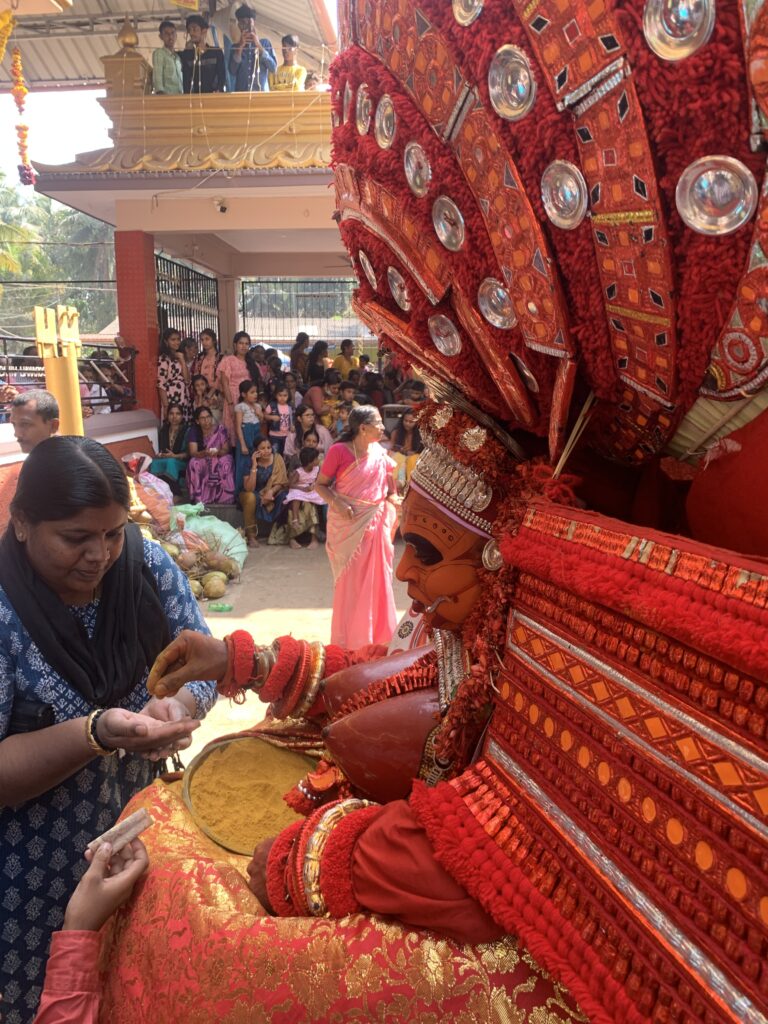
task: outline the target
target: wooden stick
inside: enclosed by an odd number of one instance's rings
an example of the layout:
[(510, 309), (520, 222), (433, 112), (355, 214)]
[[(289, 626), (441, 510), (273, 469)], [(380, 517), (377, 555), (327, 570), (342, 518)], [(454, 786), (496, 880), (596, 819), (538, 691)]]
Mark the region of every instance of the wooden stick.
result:
[(553, 472), (553, 479), (557, 479), (562, 472), (566, 462), (571, 454), (588, 422), (589, 416), (595, 400), (594, 392), (591, 391), (588, 395), (565, 445), (563, 451)]
[(146, 830), (154, 823), (152, 818), (145, 809), (141, 809), (119, 822), (101, 835), (95, 838), (85, 847), (94, 854), (103, 843), (108, 842), (112, 845), (112, 852), (117, 853)]

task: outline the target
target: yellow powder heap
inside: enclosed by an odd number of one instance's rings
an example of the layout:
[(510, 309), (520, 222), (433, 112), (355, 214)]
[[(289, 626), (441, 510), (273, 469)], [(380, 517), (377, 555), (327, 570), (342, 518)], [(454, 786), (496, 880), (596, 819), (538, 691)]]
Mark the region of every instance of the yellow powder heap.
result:
[(251, 856), (256, 845), (264, 839), (275, 836), (283, 828), (297, 820), (299, 816), (286, 805), (282, 798), (306, 773), (314, 768), (315, 762), (306, 756), (279, 748), (254, 737), (243, 737), (227, 741), (205, 751), (194, 760), (187, 770), (187, 783), (184, 788), (185, 799), (199, 827), (219, 845), (233, 852)]

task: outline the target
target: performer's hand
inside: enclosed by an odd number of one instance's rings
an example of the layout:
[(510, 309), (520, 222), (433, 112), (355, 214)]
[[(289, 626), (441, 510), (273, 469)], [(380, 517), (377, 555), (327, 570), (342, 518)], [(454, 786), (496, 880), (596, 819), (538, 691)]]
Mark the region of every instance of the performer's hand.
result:
[(112, 846), (104, 842), (95, 853), (86, 852), (86, 857), (91, 863), (71, 897), (65, 912), (63, 930), (98, 931), (116, 909), (126, 902), (131, 895), (137, 881), (144, 873), (149, 863), (147, 851), (140, 839), (135, 839), (116, 854), (112, 855)]
[(274, 837), (262, 841), (254, 850), (254, 854), (247, 868), (249, 879), (248, 884), (250, 889), (257, 898), (262, 906), (269, 914), (274, 915), (274, 911), (269, 901), (266, 883), (266, 873), (268, 856), (275, 841)]
[(196, 680), (214, 679), (221, 680), (224, 676), (228, 667), (227, 648), (223, 641), (218, 640), (208, 635), (185, 629), (158, 656), (150, 672), (147, 683), (147, 687), (151, 695), (160, 698), (171, 696), (177, 693), (185, 683)]
[(137, 753), (149, 755), (153, 760), (156, 751), (181, 744), (200, 726), (200, 722), (189, 717), (178, 721), (160, 721), (147, 715), (133, 712), (118, 708), (111, 708), (104, 711), (96, 723), (96, 737), (100, 744), (110, 750), (122, 749)]

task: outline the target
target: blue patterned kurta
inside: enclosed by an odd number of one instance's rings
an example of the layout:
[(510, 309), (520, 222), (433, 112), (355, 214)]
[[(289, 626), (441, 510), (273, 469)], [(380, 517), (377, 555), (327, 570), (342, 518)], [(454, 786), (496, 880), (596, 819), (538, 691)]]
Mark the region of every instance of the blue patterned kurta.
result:
[[(128, 753), (122, 757), (98, 757), (54, 789), (15, 808), (0, 808), (0, 988), (3, 998), (1, 1013), (5, 1024), (25, 1024), (33, 1019), (39, 999), (51, 932), (60, 928), (69, 896), (87, 866), (82, 854), (88, 841), (112, 826), (126, 802), (153, 779), (154, 763)], [(52, 704), (57, 723), (89, 714), (94, 707), (46, 664), (0, 587), (0, 739), (5, 738), (15, 695)], [(209, 632), (184, 575), (158, 544), (144, 541), (145, 560), (153, 572), (173, 637), (186, 628)], [(203, 717), (217, 699), (214, 683), (189, 683), (197, 704), (198, 717)], [(118, 706), (137, 712), (147, 703), (146, 678)], [(91, 637), (95, 627), (98, 602), (69, 610), (83, 622)]]

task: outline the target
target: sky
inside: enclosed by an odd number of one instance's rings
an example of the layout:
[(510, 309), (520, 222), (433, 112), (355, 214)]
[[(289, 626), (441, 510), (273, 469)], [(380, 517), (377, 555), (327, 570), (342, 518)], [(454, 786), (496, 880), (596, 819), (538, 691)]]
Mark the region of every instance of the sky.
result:
[[(71, 91), (30, 93), (26, 101), (24, 120), (29, 127), (29, 144), (30, 160), (44, 163), (61, 164), (71, 162), (77, 153), (108, 147), (111, 143), (107, 133), (111, 124), (97, 100), (105, 94), (100, 90), (69, 90)], [(0, 147), (0, 169), (12, 185), (18, 182), (16, 145), (4, 143), (8, 140), (16, 141), (14, 126), (19, 119), (11, 94), (0, 94), (0, 139), (4, 140)], [(324, 0), (333, 24), (337, 24), (336, 0)]]

